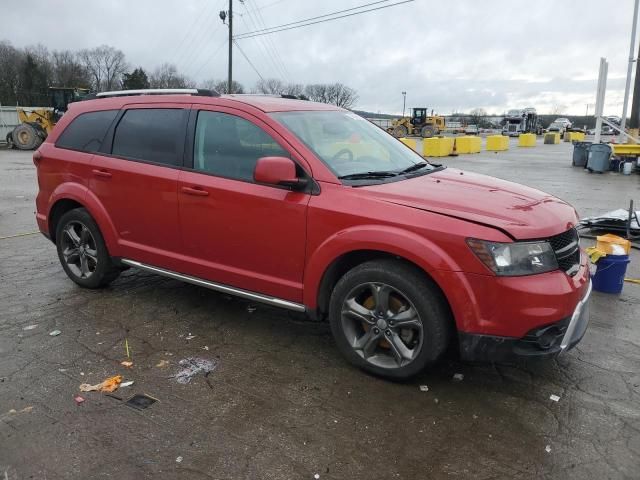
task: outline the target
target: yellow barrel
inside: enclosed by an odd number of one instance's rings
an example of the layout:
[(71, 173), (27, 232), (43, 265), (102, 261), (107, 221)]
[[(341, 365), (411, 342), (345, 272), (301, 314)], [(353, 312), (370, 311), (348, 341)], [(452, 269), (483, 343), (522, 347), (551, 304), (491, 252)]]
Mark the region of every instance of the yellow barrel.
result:
[(454, 143), (453, 138), (449, 137), (434, 137), (423, 139), (423, 156), (428, 157), (444, 157), (450, 155), (453, 151), (453, 147)]
[(529, 133), (527, 134), (523, 134), (519, 135), (519, 141), (518, 146), (521, 147), (534, 147), (536, 144), (536, 135), (534, 134)]
[(417, 151), (417, 143), (416, 139), (412, 138), (400, 138), (399, 140), (406, 145), (415, 151)]
[(565, 134), (565, 141), (571, 142), (578, 141), (584, 141), (585, 137), (585, 133), (581, 132), (568, 132), (566, 133)]
[(455, 145), (456, 153), (460, 154), (471, 153), (479, 153), (481, 149), (481, 141), (480, 137), (474, 136), (463, 136), (455, 138)]
[(486, 137), (486, 151), (504, 151), (509, 149), (509, 137), (502, 135), (491, 135)]

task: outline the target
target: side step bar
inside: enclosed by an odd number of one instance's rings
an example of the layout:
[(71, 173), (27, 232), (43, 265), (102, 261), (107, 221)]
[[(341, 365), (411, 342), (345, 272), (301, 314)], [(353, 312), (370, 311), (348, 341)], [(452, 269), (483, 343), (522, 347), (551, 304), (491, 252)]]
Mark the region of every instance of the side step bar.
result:
[(304, 305), (278, 298), (264, 295), (213, 282), (195, 277), (167, 270), (132, 260), (122, 258), (120, 261), (124, 264), (150, 272), (214, 290), (247, 299), (299, 312), (305, 312), (306, 309)]

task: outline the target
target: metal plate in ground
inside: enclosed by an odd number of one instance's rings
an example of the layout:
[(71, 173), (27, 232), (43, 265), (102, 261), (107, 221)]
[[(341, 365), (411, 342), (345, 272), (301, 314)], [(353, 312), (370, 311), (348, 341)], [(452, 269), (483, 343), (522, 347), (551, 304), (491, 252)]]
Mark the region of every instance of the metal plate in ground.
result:
[(145, 394), (136, 394), (126, 401), (126, 405), (139, 410), (142, 410), (147, 408), (158, 400)]

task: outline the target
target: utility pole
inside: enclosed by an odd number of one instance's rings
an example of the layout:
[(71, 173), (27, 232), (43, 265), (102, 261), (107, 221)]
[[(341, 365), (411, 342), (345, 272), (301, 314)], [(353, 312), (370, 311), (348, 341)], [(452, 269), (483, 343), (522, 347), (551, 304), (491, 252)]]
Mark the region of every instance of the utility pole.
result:
[[(223, 23), (227, 23), (228, 27), (228, 93), (232, 93), (232, 55), (233, 33), (232, 19), (233, 17), (233, 0), (229, 0), (229, 8), (227, 12), (223, 10), (219, 12), (219, 17)], [(228, 18), (228, 24), (226, 21)]]
[(402, 91), (403, 99), (403, 110), (402, 117), (406, 116), (405, 115), (406, 96), (406, 91)]
[(229, 94), (233, 93), (232, 86), (232, 56), (233, 26), (232, 28), (233, 20), (233, 0), (229, 0), (228, 21), (228, 27), (229, 35), (228, 44), (229, 42), (228, 49), (228, 92)]
[[(623, 142), (625, 139), (623, 133), (625, 130), (625, 124), (627, 117), (627, 109), (633, 64), (635, 60), (633, 57), (635, 48), (636, 31), (638, 19), (639, 0), (635, 0), (634, 5), (634, 10), (632, 20), (632, 26), (628, 66), (624, 96), (622, 117), (621, 118), (620, 128), (621, 132), (619, 136), (619, 142)], [(637, 79), (636, 84), (637, 86)]]

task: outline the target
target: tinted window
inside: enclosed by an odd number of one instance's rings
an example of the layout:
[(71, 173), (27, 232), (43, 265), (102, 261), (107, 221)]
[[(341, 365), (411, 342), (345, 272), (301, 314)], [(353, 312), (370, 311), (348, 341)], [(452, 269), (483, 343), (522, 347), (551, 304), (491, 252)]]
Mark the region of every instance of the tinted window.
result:
[(116, 155), (158, 163), (172, 165), (181, 165), (184, 140), (185, 123), (187, 110), (181, 109), (132, 109), (125, 112), (115, 131), (112, 153)]
[(65, 148), (88, 152), (95, 152), (99, 150), (106, 133), (108, 129), (118, 112), (118, 110), (109, 110), (105, 111), (100, 111), (84, 113), (75, 118), (66, 128), (62, 133), (56, 142), (56, 147)]
[(272, 137), (259, 127), (248, 121), (236, 116), (217, 112), (201, 111), (198, 115), (194, 151), (194, 169), (225, 177), (249, 181), (253, 181), (254, 168), (258, 158), (265, 156), (290, 156)]

